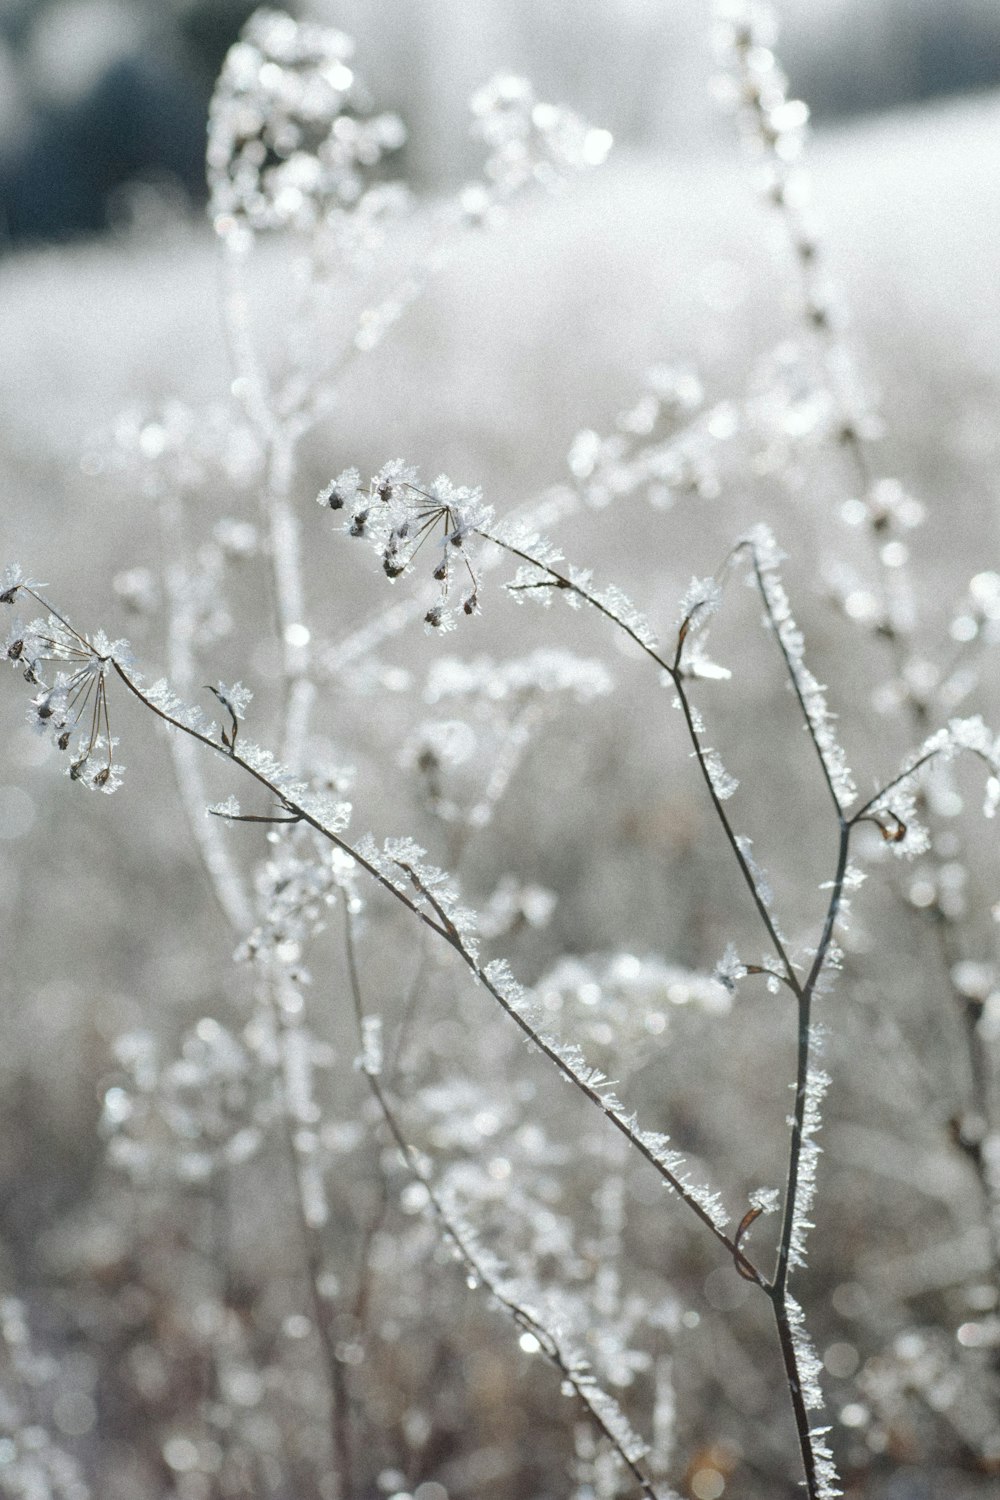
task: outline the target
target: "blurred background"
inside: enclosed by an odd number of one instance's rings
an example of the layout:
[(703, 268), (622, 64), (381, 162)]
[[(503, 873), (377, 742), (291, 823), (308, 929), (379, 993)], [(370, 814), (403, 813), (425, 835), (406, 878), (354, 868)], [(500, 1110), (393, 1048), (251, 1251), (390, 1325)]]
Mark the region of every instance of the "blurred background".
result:
[[(893, 705), (885, 643), (870, 630), (877, 566), (856, 525), (856, 481), (831, 433), (822, 351), (806, 326), (789, 249), (728, 116), (712, 103), (707, 0), (345, 0), (297, 8), (350, 33), (377, 108), (399, 110), (411, 132), (397, 170), (430, 196), (364, 275), (347, 267), (323, 283), (309, 337), (338, 350), (368, 298), (389, 289), (446, 190), (477, 171), (465, 100), (496, 68), (518, 71), (616, 137), (608, 168), (515, 207), (493, 233), (471, 232), (384, 343), (351, 364), (336, 404), (302, 448), (298, 473), (310, 616), (329, 665), (316, 718), (322, 757), (357, 768), (355, 831), (413, 832), (446, 863), (449, 833), (401, 760), (442, 645), (415, 628), (363, 651), (357, 634), (397, 601), (369, 552), (338, 535), (312, 497), (347, 464), (371, 472), (394, 455), (481, 486), (500, 511), (566, 483), (581, 429), (619, 441), (656, 365), (701, 389), (711, 483), (699, 494), (683, 462), (671, 494), (582, 511), (558, 539), (575, 560), (620, 583), (666, 635), (691, 574), (708, 575), (748, 524), (767, 518), (789, 553), (788, 588), (863, 787), (906, 752), (914, 735)], [(108, 1161), (108, 1105), (132, 1085), (119, 1039), (138, 1036), (180, 1090), (192, 1041), (248, 1035), (249, 987), (179, 811), (164, 741), (119, 703), (126, 783), (113, 800), (84, 794), (25, 722), (26, 685), (6, 671), (0, 689), (0, 1344), (18, 1356), (0, 1375), (0, 1421), (15, 1429), (3, 1391), (78, 1462), (87, 1482), (27, 1492), (81, 1500), (327, 1500), (322, 1403), (287, 1156), (259, 1077), (233, 1111), (261, 1121), (261, 1155), (196, 1183), (171, 1176), (175, 1110), (149, 1111), (163, 1174), (141, 1182)], [(251, 8), (244, 0), (0, 0), (0, 564), (17, 558), (79, 622), (129, 636), (151, 677), (171, 672), (163, 587), (179, 557), (221, 591), (194, 683), (241, 676), (255, 688), (253, 737), (272, 743), (278, 687), (256, 469), (246, 453), (220, 314), (219, 247), (203, 213), (205, 118), (215, 73)], [(1000, 1470), (997, 1280), (969, 1156), (953, 1129), (970, 1097), (964, 1024), (927, 917), (945, 897), (961, 915), (975, 997), (992, 984), (993, 1047), (1000, 1046), (996, 839), (971, 776), (951, 796), (947, 848), (968, 837), (968, 856), (874, 871), (860, 895), (843, 984), (822, 1004), (833, 1076), (808, 1297), (851, 1500), (987, 1500)], [(997, 675), (963, 595), (972, 574), (998, 588), (1000, 7), (987, 0), (781, 0), (779, 57), (819, 126), (807, 153), (835, 315), (883, 421), (872, 462), (927, 510), (910, 559), (923, 610), (918, 685), (967, 645), (982, 673), (955, 710), (997, 717)], [(469, 659), (561, 646), (609, 665), (619, 696), (545, 718), (494, 825), (471, 841), (460, 876), (472, 904), (484, 906), (507, 871), (558, 895), (551, 924), (499, 942), (530, 983), (566, 955), (600, 978), (615, 952), (710, 970), (731, 939), (755, 956), (760, 942), (666, 703), (589, 615), (514, 610), (496, 589), (446, 648)], [(471, 1287), (463, 1293), (366, 1112), (332, 930), (309, 1009), (322, 1062), (323, 1154), (335, 1204), (328, 1269), (349, 1272), (367, 1235), (376, 1277), (368, 1353), (357, 1374), (360, 1447), (378, 1482), (362, 1492), (434, 1500), (547, 1500), (566, 1494), (571, 1412)], [(617, 1171), (600, 1121), (588, 1123), (461, 979), (436, 970), (406, 1091), (408, 1119), (462, 1186), (471, 1119), (497, 1120), (496, 1196), (473, 1213), (505, 1255), (534, 1254), (534, 1224), (554, 1228), (553, 1277), (577, 1244), (584, 1291), (618, 1212), (598, 1191)], [(625, 1174), (624, 1286), (657, 1312), (677, 1373), (676, 1479), (689, 1500), (799, 1493), (784, 1399), (757, 1312), (729, 1272), (637, 1173)], [(761, 986), (722, 1016), (624, 991), (625, 1059), (604, 1010), (567, 988), (566, 1024), (735, 1204), (756, 1184), (778, 1180), (794, 1036), (788, 1013)], [(796, 941), (813, 934), (831, 848), (822, 789), (749, 595), (737, 590), (713, 641), (735, 680), (698, 690), (724, 758), (743, 785), (733, 805), (770, 872), (783, 919)], [(248, 282), (262, 359), (281, 374), (302, 262), (299, 240), (260, 236)], [(374, 904), (364, 954), (394, 1020), (412, 935)], [(648, 1428), (652, 1377), (620, 1360), (613, 1388)], [(231, 842), (247, 874), (269, 846), (245, 828)], [(241, 1452), (267, 1460), (259, 1481), (228, 1477)], [(0, 1495), (14, 1491), (7, 1431), (0, 1435)], [(512, 1212), (511, 1176), (546, 1199)], [(165, 501), (182, 506), (180, 541), (164, 527)], [(625, 1321), (613, 1297), (608, 1339)]]
[[(224, 53), (253, 7), (249, 0), (0, 0), (0, 247), (102, 232), (149, 202), (149, 191), (195, 206), (204, 199), (203, 150), (207, 100)], [(690, 151), (718, 139), (719, 125), (706, 98), (705, 0), (579, 0), (571, 7), (541, 7), (529, 0), (305, 0), (291, 10), (336, 25), (359, 39), (358, 62), (378, 99), (410, 122), (414, 144), (406, 169), (411, 181), (441, 187), (467, 168), (464, 101), (476, 86), (497, 69), (529, 73), (545, 97), (571, 100), (580, 113), (612, 130), (620, 148)], [(780, 0), (783, 59), (798, 91), (821, 123), (996, 86), (1000, 81), (1000, 9), (990, 0)]]

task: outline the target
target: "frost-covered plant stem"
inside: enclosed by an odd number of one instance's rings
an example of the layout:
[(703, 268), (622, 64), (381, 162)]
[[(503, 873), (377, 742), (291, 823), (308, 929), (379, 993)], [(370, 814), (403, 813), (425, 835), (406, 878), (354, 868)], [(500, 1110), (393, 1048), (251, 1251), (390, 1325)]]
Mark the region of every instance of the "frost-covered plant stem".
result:
[[(823, 242), (805, 216), (802, 172), (797, 162), (806, 133), (808, 110), (801, 101), (787, 99), (785, 80), (772, 50), (777, 28), (774, 15), (759, 6), (727, 1), (717, 6), (722, 18), (723, 61), (734, 78), (743, 125), (759, 157), (766, 163), (765, 199), (779, 219), (798, 277), (799, 311), (807, 339), (818, 348), (834, 420), (830, 436), (846, 461), (851, 483), (864, 507), (864, 526), (881, 592), (881, 611), (872, 631), (890, 652), (896, 698), (913, 734), (922, 736), (931, 717), (932, 695), (915, 685), (915, 635), (919, 622), (906, 544), (899, 537), (922, 520), (922, 507), (893, 493), (895, 482), (885, 480), (872, 443), (882, 424), (880, 414), (869, 410), (858, 394), (851, 353), (837, 324)], [(951, 1136), (976, 1174), (988, 1231), (994, 1274), (1000, 1279), (1000, 1190), (982, 1149), (981, 1133), (989, 1128), (993, 1112), (989, 1080), (989, 1058), (978, 1023), (978, 1010), (954, 980), (955, 969), (974, 953), (960, 915), (945, 908), (938, 894), (924, 912), (931, 919), (953, 1016), (960, 1017), (961, 1043), (968, 1060), (969, 1091), (976, 1127), (970, 1138), (958, 1118)], [(939, 893), (941, 869), (956, 856), (942, 857), (933, 840), (929, 852)], [(954, 665), (940, 669), (937, 688), (946, 687)]]
[(757, 910), (782, 965), (784, 981), (796, 992), (798, 987), (795, 971), (760, 892), (759, 887), (720, 798), (705, 747), (697, 729), (695, 716), (686, 688), (680, 664), (685, 632), (683, 626), (674, 660), (669, 662), (633, 625), (618, 616), (591, 589), (542, 559), (486, 530), (477, 533), (533, 568), (547, 575), (547, 582), (509, 585), (512, 590), (550, 587), (573, 594), (582, 602), (593, 608), (637, 645), (671, 680), (680, 706), (696, 760), (714, 809)]
[[(763, 530), (742, 541), (730, 557), (749, 552), (755, 582), (835, 806), (840, 834), (838, 860), (822, 930), (807, 977), (800, 979), (780, 937), (760, 876), (721, 805), (729, 791), (701, 743), (702, 727), (687, 694), (685, 649), (702, 609), (717, 604), (721, 592), (714, 579), (697, 586), (695, 603), (686, 606), (672, 661), (657, 651), (643, 623), (612, 594), (598, 595), (572, 568), (563, 573), (545, 559), (484, 530), (483, 535), (528, 565), (530, 581), (514, 587), (567, 589), (622, 630), (651, 659), (676, 690), (695, 755), (720, 822), (775, 950), (775, 968), (745, 968), (746, 973), (769, 973), (796, 995), (799, 1031), (794, 1110), (790, 1125), (784, 1218), (774, 1274), (769, 1279), (742, 1250), (743, 1235), (763, 1209), (755, 1204), (732, 1235), (718, 1197), (688, 1179), (682, 1158), (668, 1149), (665, 1138), (644, 1130), (612, 1092), (608, 1080), (586, 1065), (580, 1053), (541, 1032), (527, 997), (501, 963), (481, 966), (451, 898), (438, 893), (441, 872), (427, 872), (409, 845), (358, 848), (344, 838), (328, 799), (318, 799), (265, 751), (237, 741), (237, 712), (219, 692), (233, 719), (229, 731), (217, 729), (184, 708), (163, 686), (149, 691), (131, 668), (127, 655), (98, 636), (93, 644), (73, 629), (15, 569), (4, 602), (23, 592), (49, 611), (50, 626), (41, 621), (29, 630), (40, 642), (51, 636), (54, 659), (81, 659), (92, 676), (115, 676), (138, 702), (175, 731), (219, 755), (271, 794), (278, 809), (273, 816), (246, 814), (246, 821), (303, 823), (344, 854), (449, 947), (534, 1046), (589, 1100), (685, 1203), (727, 1251), (739, 1273), (762, 1289), (772, 1303), (810, 1500), (826, 1500), (840, 1492), (822, 1430), (809, 1426), (809, 1411), (821, 1405), (818, 1359), (805, 1333), (800, 1309), (788, 1291), (790, 1271), (802, 1261), (815, 1182), (816, 1134), (825, 1075), (812, 1070), (813, 1032), (810, 1007), (821, 977), (834, 960), (833, 937), (843, 902), (851, 834), (861, 823), (874, 822), (888, 842), (898, 845), (908, 832), (892, 801), (904, 797), (922, 768), (936, 756), (964, 748), (984, 761), (995, 776), (999, 751), (980, 721), (959, 721), (930, 739), (898, 774), (848, 818), (844, 808), (851, 781), (829, 732), (829, 717), (822, 694), (802, 663), (802, 642), (776, 573), (778, 553)], [(334, 1351), (329, 1350), (334, 1444), (341, 1467), (351, 1464), (345, 1393)], [(570, 1382), (598, 1420), (608, 1426), (608, 1410), (594, 1409), (595, 1389), (556, 1341), (552, 1347), (574, 1373)], [(304, 1205), (300, 1203), (307, 1260), (321, 1334), (326, 1323), (318, 1283), (319, 1270)]]
[[(125, 670), (115, 666), (130, 692), (160, 717), (233, 761), (271, 791), (288, 814), (301, 819), (353, 857), (364, 870), (448, 943), (529, 1039), (597, 1106), (640, 1153), (650, 1162), (728, 1250), (741, 1274), (764, 1289), (773, 1307), (810, 1500), (819, 1500), (836, 1492), (824, 1479), (824, 1463), (830, 1465), (820, 1435), (810, 1426), (802, 1365), (812, 1352), (791, 1315), (787, 1286), (790, 1244), (799, 1215), (798, 1178), (803, 1142), (811, 1040), (810, 1005), (815, 981), (821, 971), (832, 936), (843, 886), (843, 869), (839, 870), (815, 964), (805, 990), (800, 984), (751, 869), (723, 807), (697, 729), (681, 670), (682, 630), (674, 662), (668, 662), (636, 630), (601, 602), (589, 589), (524, 551), (484, 532), (484, 537), (549, 575), (556, 588), (571, 590), (622, 630), (670, 677), (677, 691), (699, 767), (719, 820), (783, 967), (783, 981), (795, 992), (799, 1005), (799, 1058), (794, 1121), (790, 1138), (785, 1222), (777, 1272), (770, 1282), (742, 1252), (738, 1235), (732, 1239), (643, 1139), (637, 1125), (611, 1097), (579, 1076), (560, 1054), (559, 1049), (541, 1035), (479, 965), (450, 918), (412, 869), (408, 873), (423, 904), (412, 899), (341, 837), (330, 830), (243, 760), (235, 747), (224, 747), (155, 707)], [(846, 864), (846, 835), (841, 843), (844, 869)], [(770, 606), (766, 590), (761, 589), (766, 609)], [(756, 579), (762, 579), (755, 555)]]
[[(367, 875), (456, 952), (468, 970), (518, 1026), (528, 1041), (550, 1060), (560, 1073), (597, 1107), (704, 1224), (752, 1280), (763, 1286), (764, 1277), (720, 1224), (720, 1212), (705, 1204), (704, 1193), (692, 1188), (678, 1173), (678, 1163), (663, 1160), (660, 1140), (639, 1129), (638, 1123), (601, 1081), (590, 1081), (591, 1069), (579, 1069), (575, 1061), (564, 1056), (560, 1044), (546, 1037), (518, 1007), (523, 998), (518, 987), (491, 976), (492, 965), (483, 969), (448, 914), (412, 868), (400, 866), (418, 893), (413, 897), (360, 850), (319, 818), (280, 780), (250, 762), (235, 745), (220, 742), (153, 702), (136, 677), (117, 660), (108, 662), (130, 694), (158, 719), (219, 755), (270, 793), (281, 810), (278, 821), (304, 824), (352, 858)], [(276, 819), (264, 816), (250, 821), (272, 822)]]
[(810, 1498), (836, 1493), (829, 1483), (833, 1475), (820, 1473), (824, 1458), (829, 1463), (828, 1455), (818, 1447), (817, 1434), (811, 1424), (802, 1364), (812, 1351), (803, 1346), (801, 1331), (791, 1316), (788, 1289), (793, 1239), (805, 1219), (804, 1196), (812, 1197), (813, 1182), (808, 1183), (803, 1195), (800, 1180), (809, 1096), (811, 1058), (814, 1042), (811, 1011), (814, 989), (828, 953), (840, 907), (849, 852), (850, 826), (840, 813), (840, 835), (836, 873), (822, 933), (808, 977), (797, 995), (798, 1025), (795, 1100), (790, 1132), (783, 1219), (774, 1275), (766, 1290), (772, 1304)]
[(342, 902), (346, 967), (361, 1054), (360, 1069), (379, 1108), (383, 1120), (410, 1174), (425, 1190), (430, 1208), (443, 1236), (467, 1272), (472, 1286), (483, 1285), (492, 1299), (522, 1333), (530, 1334), (602, 1436), (606, 1439), (647, 1500), (673, 1500), (645, 1474), (641, 1461), (643, 1448), (625, 1420), (616, 1403), (597, 1387), (586, 1363), (579, 1356), (573, 1357), (504, 1276), (503, 1268), (492, 1255), (477, 1244), (473, 1231), (453, 1214), (431, 1176), (421, 1154), (408, 1139), (381, 1080), (381, 1067), (366, 1054), (370, 1017), (365, 1010), (357, 956), (352, 903), (346, 888)]

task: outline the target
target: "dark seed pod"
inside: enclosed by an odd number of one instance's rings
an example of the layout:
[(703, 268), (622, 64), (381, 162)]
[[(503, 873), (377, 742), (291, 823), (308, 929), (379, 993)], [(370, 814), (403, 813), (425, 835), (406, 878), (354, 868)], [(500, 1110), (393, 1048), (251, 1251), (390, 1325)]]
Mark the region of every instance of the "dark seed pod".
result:
[(440, 582), (445, 580), (447, 577), (447, 566), (445, 562), (442, 562), (434, 571), (433, 576), (435, 580)]
[(364, 536), (368, 515), (368, 510), (363, 510), (358, 512), (354, 519), (350, 528), (350, 535), (357, 537)]
[(7, 658), (13, 660), (19, 660), (22, 655), (24, 647), (23, 639), (17, 639), (7, 648)]
[(71, 735), (69, 730), (64, 730), (59, 736), (56, 743), (60, 751), (65, 751), (68, 747)]
[(110, 767), (106, 766), (95, 774), (93, 780), (95, 786), (104, 786), (110, 778)]

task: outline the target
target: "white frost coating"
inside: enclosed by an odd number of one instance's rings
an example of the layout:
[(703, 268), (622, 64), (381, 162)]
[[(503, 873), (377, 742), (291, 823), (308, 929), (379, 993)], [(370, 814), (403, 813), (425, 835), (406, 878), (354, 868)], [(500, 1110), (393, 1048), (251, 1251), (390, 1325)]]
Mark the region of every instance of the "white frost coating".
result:
[(735, 842), (751, 874), (757, 894), (764, 906), (770, 909), (773, 902), (773, 891), (766, 873), (757, 861), (753, 853), (752, 841), (749, 837), (742, 835), (735, 835)]
[(223, 818), (231, 825), (232, 820), (240, 816), (240, 804), (236, 796), (232, 795), (223, 802), (210, 805), (206, 810), (206, 816), (212, 815)]
[[(722, 595), (721, 586), (715, 578), (710, 577), (703, 579), (693, 578), (679, 605), (677, 624), (682, 625), (685, 620), (691, 619), (691, 630), (701, 628), (720, 606)], [(697, 611), (697, 618), (691, 618)]]
[(545, 544), (533, 541), (510, 543), (509, 535), (498, 530), (495, 534), (507, 544), (517, 546), (522, 553), (530, 551), (532, 562), (521, 568), (507, 588), (520, 600), (527, 593), (537, 595), (543, 603), (550, 603), (552, 593), (561, 592), (569, 606), (577, 608), (586, 602), (604, 613), (650, 650), (655, 648), (657, 638), (649, 623), (617, 585), (611, 584), (602, 589), (594, 588), (592, 570), (570, 566), (565, 574), (573, 587), (553, 586), (552, 566), (561, 559), (561, 554)]
[(1000, 805), (1000, 736), (995, 737), (979, 715), (964, 719), (954, 719), (928, 737), (918, 749), (910, 754), (886, 790), (871, 803), (870, 811), (874, 816), (885, 812), (895, 823), (884, 834), (894, 854), (909, 857), (925, 852), (929, 845), (929, 835), (917, 817), (917, 792), (924, 769), (933, 760), (948, 762), (961, 753), (972, 754), (986, 765), (990, 773), (986, 785), (983, 814), (992, 819)]
[(808, 1410), (821, 1410), (824, 1404), (819, 1379), (823, 1366), (806, 1330), (804, 1316), (801, 1306), (788, 1294), (786, 1300), (786, 1309), (795, 1355), (803, 1401)]
[(768, 526), (760, 525), (751, 530), (743, 540), (751, 547), (759, 583), (812, 734), (838, 804), (842, 811), (846, 811), (857, 797), (856, 787), (844, 753), (834, 734), (835, 717), (828, 708), (824, 689), (804, 663), (804, 638), (792, 615), (788, 597), (780, 577), (779, 568), (783, 557)]
[(613, 1111), (629, 1128), (636, 1139), (655, 1161), (667, 1171), (675, 1181), (674, 1190), (701, 1209), (719, 1231), (724, 1231), (731, 1220), (719, 1193), (704, 1185), (693, 1181), (687, 1173), (687, 1163), (682, 1154), (668, 1146), (669, 1136), (659, 1132), (638, 1130), (634, 1117), (625, 1117), (617, 1111)]
[(357, 855), (433, 922), (439, 924), (444, 920), (459, 935), (465, 957), (474, 960), (477, 952), (475, 938), (477, 919), (475, 912), (459, 904), (457, 891), (448, 874), (439, 867), (423, 864), (424, 849), (409, 838), (389, 838), (380, 849), (371, 834), (364, 834), (356, 845)]
[(815, 1462), (817, 1482), (817, 1493), (820, 1500), (835, 1500), (844, 1494), (826, 1438), (830, 1430), (829, 1426), (810, 1428), (810, 1436)]
[(573, 1382), (578, 1394), (614, 1439), (627, 1459), (637, 1463), (648, 1453), (648, 1446), (636, 1433), (615, 1399), (595, 1383), (594, 1378), (582, 1369), (574, 1369)]
[(730, 670), (709, 659), (706, 649), (710, 623), (722, 600), (722, 589), (716, 578), (693, 579), (680, 603), (678, 621), (680, 632), (678, 639), (681, 652), (680, 664), (683, 676), (696, 679), (722, 681), (729, 680), (732, 675)]
[(617, 622), (634, 635), (644, 645), (651, 649), (655, 648), (658, 639), (645, 617), (638, 611), (621, 589), (612, 584), (600, 591), (591, 591), (591, 597), (594, 603), (604, 609)]
[(808, 1217), (815, 1196), (817, 1164), (821, 1149), (815, 1139), (822, 1123), (820, 1106), (830, 1082), (829, 1075), (813, 1066), (810, 1060), (805, 1088), (805, 1100), (798, 1174), (794, 1203), (792, 1232), (789, 1248), (789, 1265), (804, 1266), (806, 1258), (806, 1240), (809, 1229), (813, 1227)]
[(226, 707), (230, 709), (238, 720), (243, 720), (253, 695), (252, 691), (239, 682), (230, 686), (219, 680), (211, 690), (215, 695)]

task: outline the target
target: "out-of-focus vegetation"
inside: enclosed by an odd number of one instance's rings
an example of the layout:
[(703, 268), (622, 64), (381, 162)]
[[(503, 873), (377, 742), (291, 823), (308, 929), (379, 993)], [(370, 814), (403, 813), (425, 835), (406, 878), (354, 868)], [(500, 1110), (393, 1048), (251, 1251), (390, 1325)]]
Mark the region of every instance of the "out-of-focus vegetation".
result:
[[(223, 56), (252, 9), (251, 0), (5, 0), (0, 9), (0, 235), (9, 243), (42, 241), (101, 231), (152, 211), (164, 199), (199, 205), (204, 201), (203, 146), (208, 99)], [(431, 188), (452, 183), (471, 168), (463, 126), (464, 100), (487, 75), (500, 69), (529, 74), (547, 97), (569, 98), (584, 115), (610, 128), (623, 149), (699, 152), (722, 136), (704, 90), (707, 59), (703, 0), (581, 0), (566, 10), (515, 0), (303, 0), (297, 11), (364, 38), (367, 76), (383, 104), (400, 111), (414, 128), (407, 170), (412, 180)], [(1000, 19), (991, 0), (880, 0), (782, 0), (783, 57), (820, 122), (1000, 85)]]
[[(781, 233), (734, 150), (729, 159), (627, 159), (468, 236), (384, 342), (356, 359), (302, 450), (291, 500), (302, 529), (317, 686), (307, 760), (352, 781), (353, 828), (418, 837), (485, 914), (486, 945), (537, 987), (548, 1016), (740, 1211), (750, 1189), (782, 1181), (796, 1027), (788, 1004), (748, 981), (734, 997), (705, 979), (730, 942), (755, 953), (761, 938), (662, 686), (589, 612), (516, 610), (492, 580), (481, 612), (443, 641), (386, 619), (414, 582), (395, 583), (312, 500), (348, 464), (370, 473), (394, 455), (478, 485), (500, 513), (558, 486), (586, 490), (596, 435), (641, 431), (646, 371), (709, 422), (653, 494), (578, 508), (557, 539), (574, 561), (624, 585), (667, 641), (690, 576), (708, 576), (751, 523), (769, 521), (789, 555), (786, 582), (865, 796), (916, 742), (877, 612), (879, 569), (856, 508), (866, 502), (832, 429), (828, 394)], [(3, 1471), (37, 1462), (54, 1496), (197, 1500), (226, 1496), (604, 1497), (625, 1491), (620, 1475), (524, 1329), (513, 1328), (449, 1251), (360, 1076), (339, 904), (301, 958), (313, 974), (270, 1012), (217, 904), (181, 811), (166, 743), (123, 701), (113, 705), (127, 780), (113, 800), (87, 796), (27, 725), (16, 678), (5, 681), (0, 769), (2, 1088)], [(935, 855), (891, 868), (875, 829), (836, 987), (820, 1001), (830, 1089), (809, 1268), (796, 1288), (822, 1361), (834, 1450), (849, 1494), (867, 1500), (986, 1500), (998, 1474), (997, 1287), (983, 1164), (997, 1137), (973, 1118), (969, 1036), (975, 1028), (990, 1064), (985, 1098), (997, 1107), (996, 839), (976, 821), (980, 783), (964, 770), (934, 787)], [(150, 676), (180, 670), (165, 622), (183, 605), (199, 618), (193, 686), (240, 677), (256, 694), (243, 735), (277, 745), (284, 689), (257, 437), (247, 435), (220, 313), (219, 247), (208, 231), (158, 211), (112, 242), (10, 258), (1, 270), (2, 396), (0, 549), (40, 578), (78, 626), (128, 635)], [(388, 902), (370, 899), (356, 934), (367, 1004), (382, 1015), (398, 1114), (455, 1208), (517, 1273), (546, 1289), (544, 1313), (584, 1346), (600, 1379), (653, 1441), (652, 1463), (692, 1500), (799, 1492), (788, 1396), (755, 1291), (511, 1026)], [(906, 547), (921, 620), (906, 687), (943, 711), (997, 716), (994, 580), (1000, 570), (997, 494), (996, 100), (988, 98), (841, 129), (811, 159), (836, 315), (882, 416), (870, 452), (927, 514)], [(736, 589), (713, 629), (713, 653), (735, 676), (697, 686), (713, 741), (742, 785), (731, 805), (768, 872), (791, 941), (814, 940), (835, 843), (816, 770), (750, 594)], [(326, 268), (304, 352), (343, 347), (370, 297), (391, 286), (439, 218), (434, 203), (389, 230), (370, 283)], [(259, 236), (245, 285), (264, 366), (277, 372), (304, 260), (301, 238)], [(536, 706), (510, 687), (541, 646), (602, 662), (616, 687)], [(253, 825), (219, 830), (255, 901), (279, 896), (287, 847)], [(619, 125), (574, 86), (599, 71), (586, 36), (576, 36), (577, 65), (544, 90)], [(511, 744), (516, 763), (490, 822), (462, 822)], [(689, 95), (707, 116), (708, 47), (689, 16)], [(441, 655), (472, 662), (480, 696), (454, 702), (442, 686)], [(331, 1402), (348, 1415), (352, 1489), (338, 1489)], [(431, 96), (415, 99), (410, 159), (449, 160), (423, 143)], [(253, 799), (219, 768), (205, 767), (210, 797)], [(966, 649), (983, 675), (936, 701)], [(300, 1218), (319, 1174), (330, 1217)], [(815, 31), (789, 13), (794, 59)], [(764, 1219), (749, 1242), (762, 1256), (775, 1238)], [(433, 102), (457, 110), (439, 79)]]

